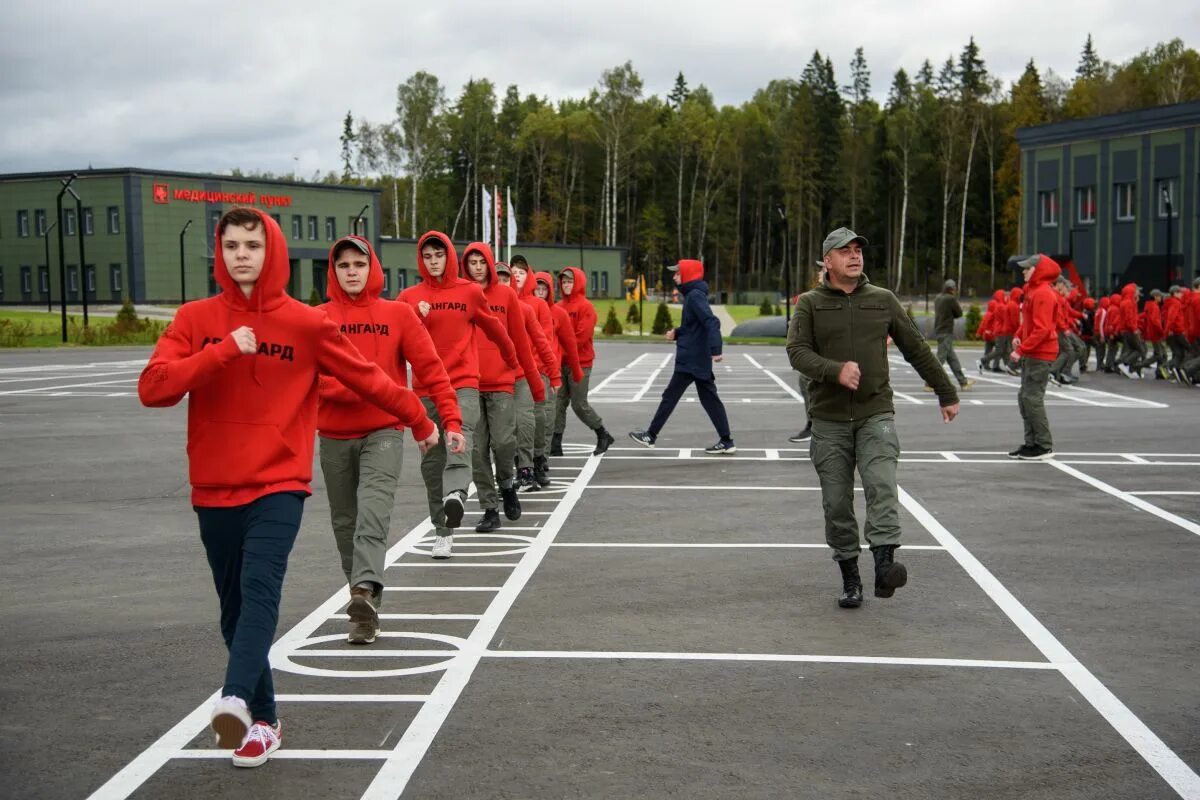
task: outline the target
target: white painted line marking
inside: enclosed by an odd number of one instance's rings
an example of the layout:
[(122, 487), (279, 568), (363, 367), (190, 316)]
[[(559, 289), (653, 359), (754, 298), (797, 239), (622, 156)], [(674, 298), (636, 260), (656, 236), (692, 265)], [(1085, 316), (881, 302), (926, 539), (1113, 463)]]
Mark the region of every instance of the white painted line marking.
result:
[(281, 694), (276, 696), (276, 702), (381, 702), (386, 703), (393, 702), (397, 703), (424, 702), (429, 699), (429, 695), (415, 694)]
[(775, 374), (764, 367), (757, 360), (747, 353), (742, 354), (754, 367), (756, 367), (768, 376), (793, 398), (798, 402), (803, 405), (803, 397), (796, 389), (789, 385)]
[[(315, 760), (351, 760), (386, 759), (391, 752), (387, 750), (290, 750), (281, 748), (270, 755), (270, 759)], [(175, 752), (172, 757), (182, 759), (229, 759), (232, 751), (224, 750), (214, 750), (188, 749)]]
[[(594, 542), (555, 542), (552, 547), (597, 548), (671, 548), (696, 549), (829, 549), (826, 543), (672, 543), (668, 542), (654, 543)], [(904, 544), (902, 550), (920, 550), (941, 551), (946, 549), (939, 545), (912, 545)]]
[[(680, 490), (705, 491), (821, 491), (820, 487), (778, 487), (752, 486), (710, 485), (634, 485), (630, 484), (606, 485), (595, 484), (588, 487), (590, 489), (645, 490)], [(855, 487), (855, 491), (862, 491), (861, 487)]]
[(764, 451), (765, 455), (765, 460), (779, 460), (780, 457), (779, 450), (775, 449), (768, 449)]
[(352, 649), (348, 647), (344, 649), (329, 650), (299, 649), (290, 655), (291, 659), (314, 657), (327, 658), (383, 658), (387, 657), (400, 658), (443, 657), (453, 657), (459, 655), (460, 651), (456, 649), (447, 650), (421, 649), (412, 650), (402, 649), (393, 650), (370, 648), (365, 649), (360, 647)]
[(1145, 464), (1150, 462), (1140, 456), (1133, 454), (1123, 454), (1123, 457), (1132, 463), (1141, 464)]
[(898, 486), (901, 503), (954, 557), (989, 596), (1050, 662), (1058, 666), (1061, 673), (1076, 689), (1142, 757), (1184, 798), (1200, 798), (1200, 777), (1057, 640), (1050, 631), (1027, 610), (1006, 587), (947, 530), (940, 522), (905, 490)]
[[(388, 568), (484, 568), (488, 567), (509, 568), (516, 566), (519, 561), (495, 563), (477, 563), (446, 561), (436, 561), (432, 562), (399, 562), (391, 564)], [(425, 551), (417, 551), (427, 555)]]
[(690, 459), (692, 455), (692, 449), (680, 449), (678, 455), (678, 459)]
[(1200, 491), (1138, 491), (1136, 492), (1127, 492), (1126, 494), (1137, 496), (1193, 496), (1200, 495)]
[(489, 658), (546, 659), (660, 660), (691, 661), (716, 661), (859, 664), (946, 667), (963, 667), (1050, 670), (1058, 669), (1059, 665), (1046, 662), (935, 658), (884, 657), (794, 654), (664, 652), (554, 651), (515, 651), (487, 650), (484, 655)]
[(501, 587), (466, 587), (422, 586), (385, 586), (383, 591), (404, 592), (494, 592), (499, 591)]
[[(445, 614), (423, 613), (378, 613), (379, 619), (390, 620), (478, 620), (482, 616), (477, 614)], [(349, 620), (349, 616), (345, 612), (334, 615), (331, 619)]]
[(637, 357), (625, 367), (619, 368), (594, 387), (591, 388), (589, 393), (602, 391), (610, 382), (626, 371), (634, 367), (645, 358), (651, 354), (647, 351)]
[(652, 373), (638, 392), (633, 396), (632, 401), (635, 402), (640, 401), (649, 390), (654, 381), (673, 357), (673, 354), (668, 354), (659, 365), (657, 369)]
[(1163, 509), (1130, 493), (1120, 490), (1105, 482), (1091, 476), (1079, 470), (1051, 459), (1046, 462), (1063, 472), (1125, 502), (1175, 525), (1193, 534), (1200, 535), (1200, 525)]
[(961, 459), (957, 455), (952, 452), (947, 451), (941, 453), (945, 460), (951, 462), (961, 462)]

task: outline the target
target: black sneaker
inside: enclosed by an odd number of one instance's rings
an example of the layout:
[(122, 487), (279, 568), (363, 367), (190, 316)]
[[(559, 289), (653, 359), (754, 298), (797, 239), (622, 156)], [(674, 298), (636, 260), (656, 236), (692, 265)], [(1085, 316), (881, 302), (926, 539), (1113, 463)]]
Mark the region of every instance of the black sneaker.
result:
[(1017, 459), (1018, 458), (1029, 449), (1028, 446), (1023, 444), (1019, 447), (1011, 451), (1007, 454), (1009, 458)]
[(715, 444), (706, 447), (704, 453), (712, 455), (727, 455), (736, 453), (736, 447), (732, 440), (728, 441), (720, 441)]
[(861, 577), (858, 568), (858, 559), (851, 559), (838, 561), (843, 580), (843, 592), (837, 601), (840, 608), (857, 608), (861, 607), (863, 600)]
[(654, 448), (656, 440), (648, 431), (640, 430), (642, 431), (631, 431), (628, 435), (630, 439), (643, 446), (649, 448)]
[(1035, 446), (1024, 447), (1022, 452), (1015, 457), (1021, 460), (1041, 461), (1050, 459), (1054, 454), (1052, 449)]
[(447, 528), (454, 529), (460, 526), (463, 516), (465, 508), (465, 493), (457, 490), (446, 495), (443, 499), (443, 508), (446, 518), (445, 524)]
[(887, 545), (872, 549), (875, 563), (875, 582), (874, 593), (876, 597), (889, 598), (893, 596), (896, 589), (904, 586), (907, 582), (907, 569), (903, 564), (894, 561), (894, 552), (897, 545)]
[(1056, 386), (1062, 386), (1063, 384), (1061, 377), (1055, 374), (1051, 374), (1048, 381)]
[(551, 481), (549, 477), (550, 469), (548, 459), (544, 456), (535, 457), (534, 470), (534, 478), (540, 488), (545, 488), (551, 486)]
[(519, 493), (534, 492), (539, 491), (541, 487), (534, 477), (534, 469), (527, 467), (523, 467), (518, 470), (518, 475), (516, 483), (516, 488)]
[(496, 509), (485, 509), (482, 517), (475, 527), (475, 531), (480, 533), (491, 532), (500, 529), (502, 525), (499, 515)]
[(797, 443), (808, 441), (811, 437), (812, 433), (812, 427), (810, 422), (805, 428), (796, 434), (788, 438), (788, 442)]
[(592, 455), (600, 455), (606, 452), (610, 446), (614, 444), (615, 440), (605, 428), (601, 427), (596, 430), (597, 438), (597, 443)]
[(516, 487), (500, 488), (505, 517), (510, 520), (516, 520), (521, 517), (522, 511), (520, 503), (517, 497)]
[(559, 433), (555, 433), (552, 437), (551, 448), (550, 455), (554, 457), (560, 457), (564, 455), (562, 444), (563, 434)]

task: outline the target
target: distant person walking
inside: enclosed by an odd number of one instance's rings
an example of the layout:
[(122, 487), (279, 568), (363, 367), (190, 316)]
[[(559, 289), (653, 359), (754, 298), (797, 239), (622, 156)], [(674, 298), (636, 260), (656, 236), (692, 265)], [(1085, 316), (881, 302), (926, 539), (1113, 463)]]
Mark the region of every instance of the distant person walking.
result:
[(1057, 325), (1058, 299), (1053, 285), (1061, 273), (1061, 267), (1048, 256), (1037, 254), (1018, 262), (1023, 271), (1025, 289), (1020, 328), (1010, 360), (1020, 364), (1021, 381), (1018, 396), (1018, 405), (1024, 428), (1024, 444), (1009, 453), (1009, 457), (1024, 460), (1044, 460), (1053, 456), (1053, 444), (1044, 399), (1052, 364), (1058, 357)]
[[(957, 297), (956, 281), (949, 279), (944, 282), (942, 293), (935, 298), (935, 311), (934, 332), (937, 345), (937, 361), (944, 366), (948, 364), (962, 390), (969, 390), (976, 382), (967, 378), (963, 371), (954, 347), (954, 321), (963, 316), (963, 312)], [(924, 389), (933, 392), (933, 387), (926, 383)]]

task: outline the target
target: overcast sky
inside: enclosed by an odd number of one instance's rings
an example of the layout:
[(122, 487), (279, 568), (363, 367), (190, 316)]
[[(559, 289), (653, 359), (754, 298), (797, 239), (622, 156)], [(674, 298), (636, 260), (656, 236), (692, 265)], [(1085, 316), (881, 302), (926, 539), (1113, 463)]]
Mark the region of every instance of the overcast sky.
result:
[(938, 65), (975, 35), (988, 69), (1008, 83), (1017, 77), (1029, 58), (1070, 77), (1089, 31), (1102, 58), (1118, 63), (1159, 42), (1180, 36), (1189, 47), (1200, 45), (1200, 15), (1191, 1), (1037, 0), (934, 2), (871, 0), (857, 2), (736, 0), (561, 2), (436, 0), (432, 2), (281, 2), (266, 0), (228, 4), (187, 0), (78, 0), (68, 3), (4, 0), (0, 22), (0, 173), (122, 166), (223, 173), (229, 169), (312, 172), (339, 169), (339, 135), (346, 110), (376, 122), (393, 118), (396, 85), (419, 69), (438, 75), (451, 102), (469, 77), (492, 79), (500, 96), (508, 84), (554, 99), (585, 95), (604, 70), (631, 59), (649, 94), (666, 95), (681, 69), (691, 86), (707, 84), (720, 104), (740, 104), (772, 79), (798, 76), (816, 48), (833, 59), (839, 83), (846, 83), (854, 48), (864, 46), (876, 97), (883, 98), (897, 67), (914, 72), (926, 57)]

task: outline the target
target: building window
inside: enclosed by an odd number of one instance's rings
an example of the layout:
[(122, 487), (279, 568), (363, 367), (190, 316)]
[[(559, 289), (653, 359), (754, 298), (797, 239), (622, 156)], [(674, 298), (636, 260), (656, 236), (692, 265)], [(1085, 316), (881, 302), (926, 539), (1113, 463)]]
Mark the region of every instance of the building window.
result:
[(107, 207), (107, 228), (109, 234), (120, 234), (120, 222), (119, 207), (113, 206)]
[[(20, 269), (20, 289), (23, 296), (28, 297), (32, 295), (32, 269), (28, 266), (22, 266)], [(0, 284), (3, 284), (2, 275), (0, 275)]]
[(76, 267), (69, 264), (67, 268), (68, 284), (68, 291), (73, 297), (78, 291), (78, 272)]
[(47, 222), (46, 211), (43, 209), (37, 209), (34, 211), (35, 229), (35, 235), (40, 236), (46, 235), (47, 227)]
[(96, 290), (95, 269), (95, 265), (85, 265), (84, 272), (87, 293), (94, 294)]
[(0, 267), (0, 300), (4, 299), (4, 282), (3, 267)]
[(308, 236), (309, 240), (318, 240), (318, 224), (316, 216), (308, 216)]
[(589, 291), (592, 296), (597, 296), (599, 285), (599, 273), (596, 271), (591, 271), (591, 277)]
[(1131, 221), (1135, 219), (1136, 206), (1135, 202), (1136, 194), (1136, 186), (1134, 182), (1114, 184), (1115, 217), (1117, 221)]
[(111, 264), (109, 273), (110, 275), (110, 290), (114, 296), (119, 296), (122, 290), (121, 275), (121, 264)]
[(390, 291), (390, 270), (386, 268), (382, 270), (383, 281), (382, 294), (386, 298)]
[(403, 269), (397, 269), (397, 293), (407, 288), (407, 271)]
[(17, 213), (17, 229), (18, 237), (24, 238), (29, 236), (29, 216), (27, 210), (19, 210)]
[(85, 207), (83, 210), (83, 231), (85, 235), (93, 235), (94, 231), (93, 227), (93, 210), (89, 207)]
[(1179, 209), (1177, 199), (1177, 180), (1173, 178), (1167, 178), (1156, 181), (1155, 193), (1157, 200), (1158, 217), (1164, 219), (1168, 216), (1168, 205), (1170, 205), (1170, 217), (1179, 217)]
[(336, 237), (336, 221), (334, 217), (327, 217), (325, 221), (325, 233), (327, 241), (335, 241)]
[(1052, 190), (1038, 193), (1039, 206), (1040, 210), (1040, 222), (1042, 227), (1057, 227), (1058, 223), (1058, 209), (1057, 192)]
[(292, 239), (302, 239), (302, 217), (298, 215), (292, 215)]
[(600, 292), (602, 296), (608, 296), (608, 273), (603, 271), (600, 275)]
[(281, 215), (278, 213), (274, 213), (270, 214), (271, 218), (276, 222), (276, 224), (280, 226), (282, 232), (282, 228)]
[(38, 266), (39, 286), (39, 292), (44, 295), (49, 295), (50, 291), (50, 272), (48, 266)]
[(76, 214), (74, 209), (68, 209), (70, 208), (64, 210), (64, 234), (67, 236), (71, 236), (75, 235), (76, 229)]
[(350, 216), (349, 221), (348, 229), (350, 233), (360, 236), (364, 238), (369, 238), (368, 231), (368, 225), (366, 217), (359, 219)]
[(1095, 186), (1087, 186), (1075, 188), (1076, 221), (1080, 224), (1094, 224), (1096, 220)]

